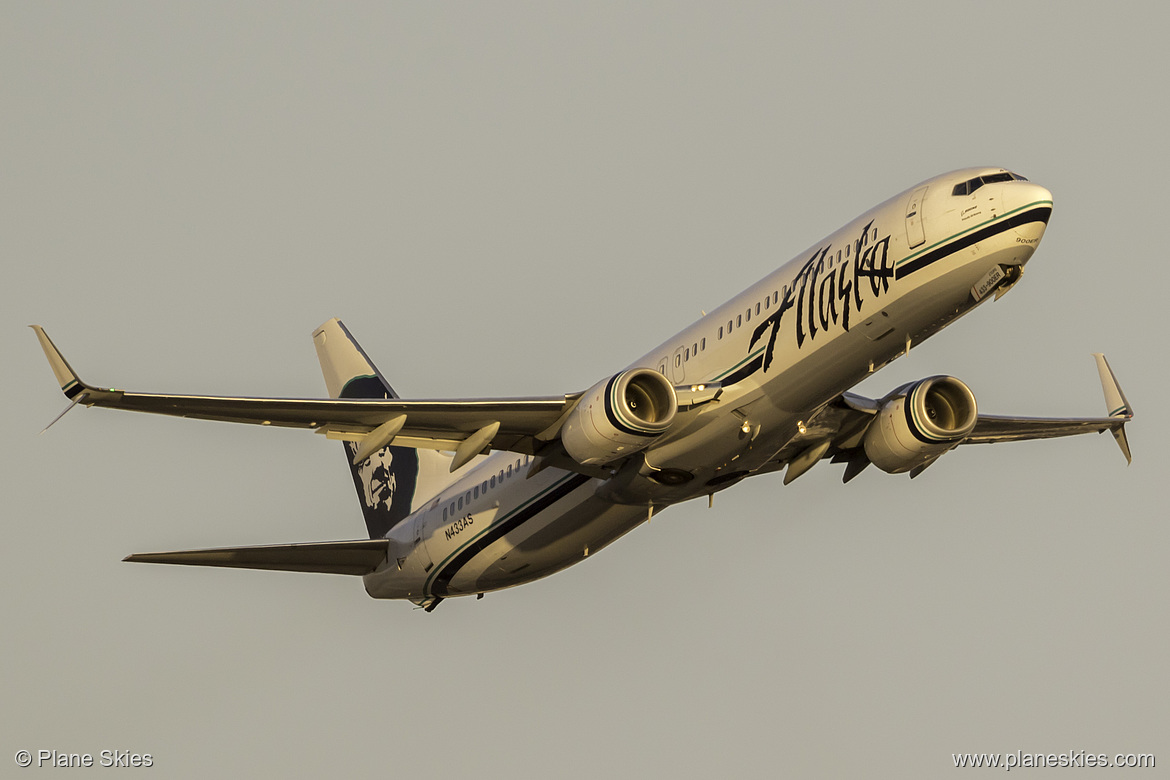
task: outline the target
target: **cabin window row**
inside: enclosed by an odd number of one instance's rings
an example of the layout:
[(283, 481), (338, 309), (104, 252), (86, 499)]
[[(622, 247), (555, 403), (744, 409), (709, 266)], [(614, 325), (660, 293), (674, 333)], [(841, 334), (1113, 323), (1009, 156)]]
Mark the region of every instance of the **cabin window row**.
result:
[(689, 361), (692, 356), (697, 356), (700, 352), (705, 351), (706, 345), (705, 337), (696, 342), (690, 347), (685, 348), (681, 353), (676, 353), (674, 362), (676, 368), (681, 366), (685, 362)]
[(456, 516), (456, 513), (464, 508), (465, 502), (469, 507), (472, 500), (480, 497), (481, 493), (486, 495), (489, 490), (503, 484), (504, 480), (519, 474), (522, 466), (528, 464), (531, 459), (528, 455), (517, 459), (514, 463), (509, 463), (507, 467), (499, 470), (498, 474), (494, 474), (488, 479), (483, 481), (457, 498), (450, 501), (449, 505), (443, 508), (443, 520), (445, 521)]
[[(734, 319), (729, 319), (726, 325), (720, 325), (718, 331), (717, 338), (722, 339), (725, 335), (729, 335), (736, 329), (750, 323), (754, 312), (757, 317), (771, 309), (773, 305), (778, 303), (781, 291), (777, 290), (753, 306), (747, 308), (743, 314), (737, 314)], [(786, 285), (782, 291), (787, 292)]]
[[(729, 318), (726, 325), (720, 325), (716, 337), (721, 340), (725, 335), (729, 336), (733, 331), (751, 322), (753, 314), (757, 317), (779, 303), (781, 295), (787, 296), (789, 288), (785, 284), (780, 290), (776, 290), (771, 294), (746, 309), (743, 314), (737, 314), (733, 319)], [(834, 267), (850, 257), (851, 253), (851, 244), (846, 244), (843, 249), (838, 249), (835, 255), (826, 253), (822, 260), (827, 260), (829, 269)], [(1026, 180), (1015, 174), (1000, 174), (1010, 179)], [(873, 228), (872, 241), (877, 242), (877, 229)], [(676, 355), (676, 367), (681, 363)], [(991, 177), (983, 177), (984, 181)]]

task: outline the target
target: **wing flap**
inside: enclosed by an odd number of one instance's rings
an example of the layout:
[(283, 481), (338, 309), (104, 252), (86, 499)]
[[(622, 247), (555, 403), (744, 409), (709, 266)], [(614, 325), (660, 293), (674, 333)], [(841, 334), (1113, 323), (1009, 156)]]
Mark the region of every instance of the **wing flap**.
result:
[(122, 560), (129, 562), (155, 563), (339, 574), (360, 576), (372, 572), (386, 560), (389, 542), (385, 539), (236, 547), (133, 554)]

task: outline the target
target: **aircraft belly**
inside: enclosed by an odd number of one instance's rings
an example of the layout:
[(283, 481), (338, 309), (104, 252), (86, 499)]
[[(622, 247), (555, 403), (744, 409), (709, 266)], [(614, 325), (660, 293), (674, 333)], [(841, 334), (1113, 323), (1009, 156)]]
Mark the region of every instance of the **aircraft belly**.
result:
[(447, 586), (448, 594), (478, 593), (510, 587), (542, 578), (583, 560), (634, 528), (646, 519), (645, 508), (617, 505), (591, 495), (583, 501), (562, 511), (550, 512), (530, 521), (485, 549), (456, 573)]
[(424, 594), (423, 584), (426, 577), (426, 571), (417, 564), (417, 558), (407, 558), (400, 569), (395, 559), (388, 561), (386, 565), (374, 572), (363, 577), (363, 583), (368, 596), (377, 599), (400, 599), (421, 598)]
[[(750, 445), (752, 432), (749, 425), (747, 433), (743, 429), (744, 415), (726, 412), (718, 415), (711, 415), (699, 425), (693, 427), (684, 435), (655, 446), (647, 453), (646, 460), (656, 468), (680, 469), (688, 472), (718, 464), (726, 463), (737, 457)], [(736, 400), (734, 409), (749, 405)]]
[(363, 577), (364, 588), (372, 598), (387, 599), (419, 598), (423, 593), (423, 584), (430, 569), (433, 565), (423, 546), (414, 541), (414, 523), (407, 521), (394, 528), (389, 535), (390, 546), (386, 563), (376, 571)]

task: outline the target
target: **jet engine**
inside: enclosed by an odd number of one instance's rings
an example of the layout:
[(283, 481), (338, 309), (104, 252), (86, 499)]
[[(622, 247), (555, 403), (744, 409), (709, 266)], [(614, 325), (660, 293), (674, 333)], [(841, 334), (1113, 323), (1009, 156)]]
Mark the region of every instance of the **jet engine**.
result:
[(887, 473), (896, 474), (927, 466), (970, 434), (977, 421), (977, 405), (971, 390), (961, 381), (951, 376), (933, 376), (898, 389), (888, 398), (867, 429), (863, 444), (866, 455), (871, 462)]
[(583, 465), (601, 465), (645, 448), (669, 428), (677, 412), (678, 402), (673, 386), (661, 373), (648, 369), (640, 368), (622, 372), (600, 382), (585, 393), (562, 427), (561, 440), (569, 456)]

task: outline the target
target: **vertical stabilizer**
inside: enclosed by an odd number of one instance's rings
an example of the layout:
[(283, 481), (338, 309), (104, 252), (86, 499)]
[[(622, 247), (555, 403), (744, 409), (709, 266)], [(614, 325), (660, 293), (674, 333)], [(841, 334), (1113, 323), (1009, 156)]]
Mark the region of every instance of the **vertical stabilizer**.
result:
[[(370, 538), (382, 538), (395, 525), (424, 503), (450, 480), (439, 476), (449, 471), (450, 458), (438, 452), (393, 446), (382, 447), (355, 466), (352, 461), (359, 445), (345, 441), (347, 460), (361, 503)], [(334, 398), (398, 398), (397, 394), (368, 357), (340, 320), (334, 318), (325, 323), (312, 334), (329, 395)]]

